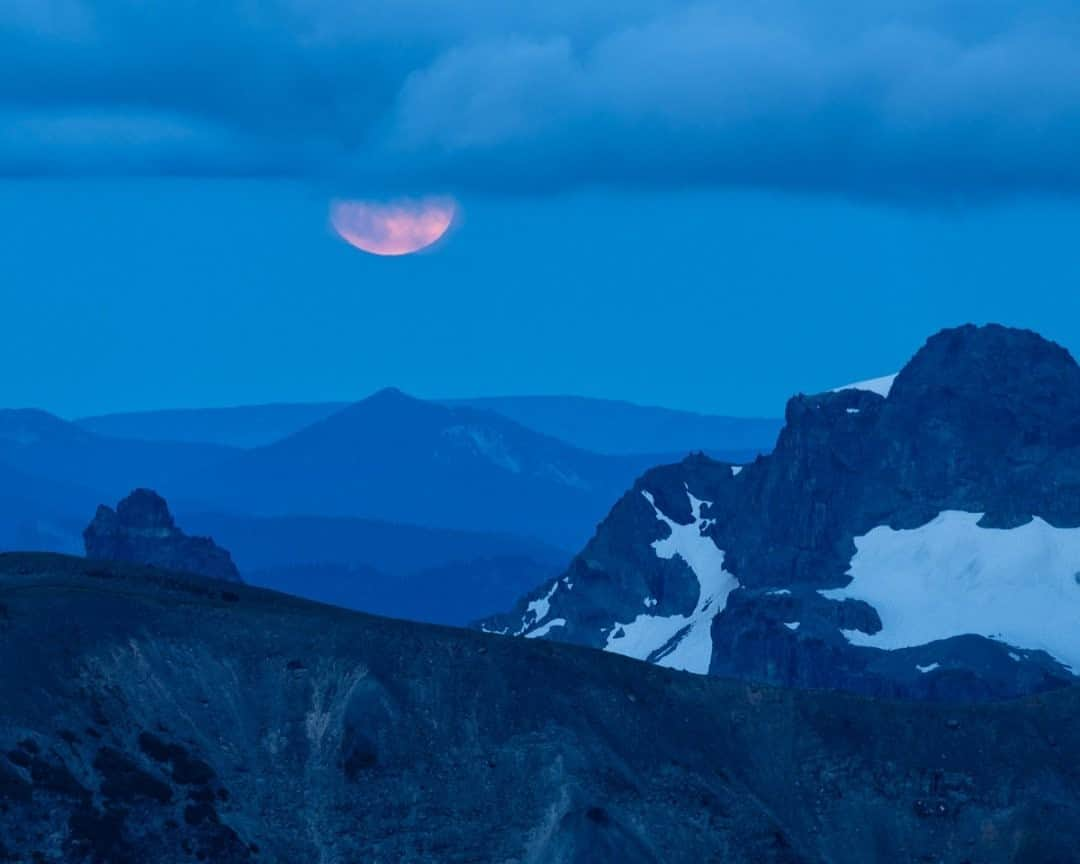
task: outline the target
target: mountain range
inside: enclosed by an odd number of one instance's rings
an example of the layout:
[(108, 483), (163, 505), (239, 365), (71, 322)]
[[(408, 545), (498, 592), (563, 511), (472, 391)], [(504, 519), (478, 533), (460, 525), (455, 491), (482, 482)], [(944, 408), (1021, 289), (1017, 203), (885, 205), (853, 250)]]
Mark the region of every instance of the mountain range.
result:
[(578, 647), (370, 617), (247, 586), (147, 568), (58, 556), (0, 554), (0, 860), (51, 864), (344, 861), (588, 864), (862, 864), (873, 861), (1036, 864), (1072, 861), (1080, 838), (1079, 687), (1009, 703), (965, 706), (877, 701), (838, 693), (797, 691), (696, 676)]
[[(427, 400), (453, 407), (470, 407), (494, 413), (534, 431), (591, 452), (609, 455), (680, 454), (698, 450), (735, 461), (750, 461), (757, 453), (770, 451), (782, 424), (778, 418), (736, 418), (639, 405), (623, 401), (571, 396), (514, 396), (464, 399)], [(74, 422), (87, 431), (116, 438), (212, 444), (246, 449), (271, 444), (351, 406), (349, 402), (322, 402), (117, 413), (81, 418)]]
[[(0, 492), (0, 548), (82, 552), (81, 532), (99, 504), (112, 504), (139, 487), (164, 495), (183, 528), (210, 537), (232, 552), (245, 579), (312, 597), (403, 617), (460, 624), (503, 608), (522, 592), (560, 570), (618, 496), (640, 472), (664, 456), (589, 452), (483, 408), (421, 401), (389, 388), (350, 406), (331, 403), (110, 416), (72, 423), (35, 409), (0, 411), (0, 471), (9, 475)], [(580, 399), (595, 419), (568, 430), (580, 436), (614, 409), (622, 437), (613, 436), (616, 450), (630, 443), (675, 444), (693, 439), (745, 457), (770, 446), (768, 421), (739, 421)], [(542, 426), (567, 425), (561, 401), (538, 400), (531, 414)]]
[[(1080, 685), (1080, 368), (1065, 350), (1031, 332), (993, 326), (949, 329), (933, 336), (896, 375), (790, 399), (775, 449), (744, 464), (699, 452), (637, 473), (646, 457), (591, 453), (479, 407), (421, 402), (391, 390), (321, 418), (276, 442), (244, 449), (219, 442), (144, 440), (136, 446), (32, 411), (0, 414), (0, 513), (38, 521), (12, 539), (50, 539), (59, 500), (69, 514), (91, 497), (151, 475), (182, 505), (175, 522), (162, 496), (142, 488), (97, 512), (84, 533), (89, 558), (27, 552), (0, 554), (0, 861), (88, 864), (291, 861), (488, 861), (509, 864), (678, 864), (703, 861), (827, 864), (905, 861), (945, 864), (1066, 864), (1080, 843)], [(567, 567), (563, 549), (605, 494), (615, 503)], [(348, 612), (341, 605), (454, 624), (485, 615), (471, 630)], [(337, 604), (326, 605), (239, 581), (244, 579)], [(366, 518), (368, 506), (412, 524)]]
[(189, 475), (166, 491), (167, 497), (179, 500), (202, 500), (219, 510), (269, 516), (292, 515), (354, 516), (458, 530), (484, 530), (530, 535), (554, 544), (571, 546), (588, 536), (620, 491), (654, 460), (650, 457), (606, 456), (583, 451), (488, 412), (465, 407), (449, 407), (409, 397), (389, 388), (272, 444), (238, 452)]
[(525, 596), (510, 613), (480, 623), (488, 631), (588, 645), (674, 668), (791, 686), (847, 689), (871, 695), (940, 700), (1004, 698), (1075, 684), (1080, 665), (1080, 368), (1066, 350), (1030, 332), (992, 325), (951, 329), (933, 336), (896, 376), (790, 400), (775, 450), (742, 467), (700, 455), (646, 472), (620, 500), (567, 570)]

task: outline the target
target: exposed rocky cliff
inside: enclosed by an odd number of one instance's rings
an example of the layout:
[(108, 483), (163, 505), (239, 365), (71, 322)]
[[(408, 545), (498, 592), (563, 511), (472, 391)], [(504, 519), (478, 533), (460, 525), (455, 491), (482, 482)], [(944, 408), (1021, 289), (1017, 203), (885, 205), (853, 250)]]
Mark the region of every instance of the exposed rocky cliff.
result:
[(1014, 703), (962, 707), (874, 701), (844, 694), (788, 691), (675, 672), (580, 648), (374, 618), (251, 588), (131, 566), (49, 555), (0, 557), (0, 860), (87, 864), (91, 862), (455, 862), (632, 864), (722, 861), (728, 864), (859, 864), (905, 862), (1046, 864), (1073, 861), (1080, 841), (1080, 690), (1072, 688)]
[(793, 685), (932, 699), (1003, 698), (1069, 684), (1080, 665), (1080, 370), (1067, 351), (1031, 332), (993, 326), (950, 329), (932, 337), (895, 378), (790, 400), (775, 452), (746, 466), (732, 466), (699, 456), (646, 473), (616, 506), (566, 574), (534, 591), (511, 613), (482, 623), (487, 630), (591, 645), (680, 668)]
[(211, 538), (188, 536), (176, 526), (165, 499), (150, 489), (136, 489), (119, 503), (116, 510), (102, 504), (83, 534), (86, 553), (89, 558), (152, 565), (168, 569), (193, 573), (213, 578), (239, 581), (240, 577), (228, 551), (216, 545)]

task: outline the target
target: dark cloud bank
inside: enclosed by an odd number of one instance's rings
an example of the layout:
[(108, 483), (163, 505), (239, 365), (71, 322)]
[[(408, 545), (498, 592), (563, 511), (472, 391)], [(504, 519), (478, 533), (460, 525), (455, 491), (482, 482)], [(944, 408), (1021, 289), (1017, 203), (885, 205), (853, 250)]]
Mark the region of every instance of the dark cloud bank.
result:
[(1080, 184), (1080, 3), (1009, 0), (873, 2), (674, 2), (670, 0), (518, 0), (370, 0), (366, 2), (287, 0), (168, 0), (159, 4), (126, 0), (10, 0), (0, 6), (0, 174), (11, 176), (114, 174), (297, 176), (359, 190), (528, 193), (595, 183), (624, 186), (739, 185), (894, 199), (945, 201), (1013, 194), (1076, 195)]

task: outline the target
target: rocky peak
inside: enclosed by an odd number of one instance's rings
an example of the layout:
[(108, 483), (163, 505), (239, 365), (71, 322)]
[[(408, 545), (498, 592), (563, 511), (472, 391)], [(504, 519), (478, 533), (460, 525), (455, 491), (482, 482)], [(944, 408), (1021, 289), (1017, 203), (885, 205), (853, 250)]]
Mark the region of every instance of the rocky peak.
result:
[[(564, 576), (527, 596), (511, 614), (481, 623), (488, 630), (592, 645), (661, 664), (788, 685), (850, 689), (877, 695), (946, 699), (998, 698), (1075, 683), (1080, 644), (1060, 622), (1080, 606), (1074, 549), (1080, 547), (1080, 368), (1066, 350), (1028, 330), (970, 325), (940, 332), (928, 340), (886, 388), (853, 387), (791, 398), (775, 451), (740, 468), (698, 456), (647, 472), (615, 507)], [(696, 639), (699, 643), (693, 665), (680, 660)]]
[(116, 515), (119, 523), (126, 526), (127, 530), (147, 536), (168, 536), (176, 532), (175, 522), (169, 510), (166, 500), (151, 489), (137, 489), (117, 504)]
[(86, 555), (91, 558), (136, 563), (189, 572), (213, 578), (240, 581), (239, 573), (228, 551), (216, 545), (211, 538), (188, 536), (176, 526), (165, 499), (150, 489), (136, 489), (119, 503), (115, 509), (100, 504), (93, 520), (83, 532)]
[(890, 400), (905, 401), (945, 392), (983, 405), (1002, 399), (1023, 401), (1040, 416), (1055, 411), (1061, 399), (1075, 404), (1080, 395), (1080, 368), (1066, 349), (1032, 331), (991, 324), (979, 326), (969, 324), (940, 331), (929, 338), (899, 373), (890, 392)]

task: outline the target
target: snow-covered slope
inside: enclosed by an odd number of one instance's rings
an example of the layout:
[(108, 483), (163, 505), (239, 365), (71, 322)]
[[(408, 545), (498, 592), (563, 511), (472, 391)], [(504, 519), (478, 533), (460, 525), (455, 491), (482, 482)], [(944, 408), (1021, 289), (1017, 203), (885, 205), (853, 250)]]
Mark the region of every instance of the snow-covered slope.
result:
[(853, 580), (844, 588), (820, 591), (823, 596), (838, 601), (853, 599), (871, 604), (881, 620), (881, 628), (872, 634), (856, 629), (842, 631), (852, 644), (888, 649), (912, 647), (967, 634), (992, 638), (1019, 649), (1042, 650), (1072, 670), (1080, 670), (1080, 528), (1055, 528), (1037, 517), (1023, 525), (1006, 529), (979, 527), (983, 514), (947, 510), (923, 526), (902, 531), (880, 526), (855, 540), (856, 550), (849, 572)]
[(840, 392), (846, 390), (859, 390), (874, 393), (883, 397), (887, 397), (897, 376), (894, 372), (894, 374), (852, 383), (835, 389), (831, 392)]
[[(652, 543), (658, 557), (669, 560), (677, 556), (687, 564), (698, 581), (699, 593), (697, 603), (689, 615), (657, 615), (648, 611), (639, 614), (631, 621), (617, 624), (607, 633), (606, 650), (653, 662), (663, 666), (704, 674), (708, 672), (712, 654), (711, 626), (713, 618), (725, 608), (727, 597), (738, 585), (738, 581), (723, 569), (724, 553), (705, 532), (711, 521), (702, 516), (702, 509), (707, 503), (687, 492), (694, 521), (683, 525), (669, 518), (657, 506), (651, 493), (642, 489), (642, 494), (654, 509), (657, 519), (669, 528), (670, 536)], [(642, 604), (648, 610), (656, 605), (655, 598), (645, 597)]]
[[(649, 471), (619, 501), (556, 587), (542, 585), (509, 614), (484, 622), (486, 629), (533, 635), (592, 646), (683, 669), (792, 685), (841, 688), (880, 695), (947, 700), (1010, 697), (1076, 682), (1080, 664), (1080, 368), (1066, 351), (1030, 332), (992, 326), (944, 331), (931, 339), (897, 375), (790, 401), (776, 449), (739, 470), (700, 455)], [(544, 618), (532, 614), (542, 599)]]

